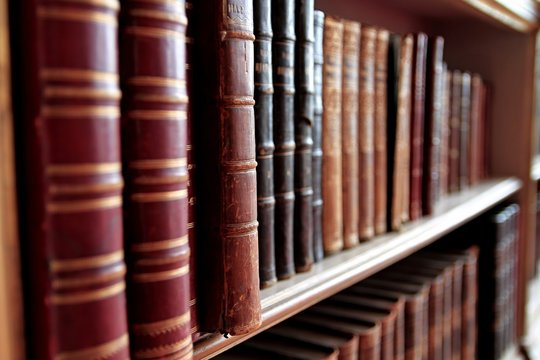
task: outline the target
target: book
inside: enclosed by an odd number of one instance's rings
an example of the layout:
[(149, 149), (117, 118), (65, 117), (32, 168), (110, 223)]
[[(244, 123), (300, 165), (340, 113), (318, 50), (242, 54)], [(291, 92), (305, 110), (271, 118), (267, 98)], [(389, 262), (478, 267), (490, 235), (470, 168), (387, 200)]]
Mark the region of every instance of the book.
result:
[(450, 108), (451, 104), (450, 100), (451, 92), (451, 85), (452, 73), (448, 69), (446, 63), (444, 63), (443, 71), (444, 75), (442, 97), (442, 111), (441, 130), (440, 153), (440, 164), (439, 171), (440, 183), (439, 196), (442, 197), (449, 193), (449, 165), (450, 143)]
[(449, 178), (448, 182), (449, 192), (455, 192), (460, 189), (459, 174), (460, 164), (459, 160), (460, 152), (460, 130), (461, 108), (462, 74), (459, 70), (455, 70), (452, 72), (451, 83), (450, 106), (449, 133), (449, 155), (448, 160), (449, 174)]
[(477, 74), (473, 74), (471, 78), (470, 128), (469, 170), (470, 184), (475, 185), (479, 183), (482, 176), (481, 172), (482, 172), (483, 163), (480, 158), (481, 154), (481, 148), (483, 145), (481, 129), (482, 103), (482, 78)]
[[(127, 303), (128, 307), (131, 353), (133, 357), (190, 357), (193, 351), (190, 318), (188, 212), (186, 129), (188, 96), (186, 91), (185, 52), (185, 33), (187, 22), (184, 3), (166, 4), (142, 4), (138, 2), (129, 2), (122, 8), (121, 45), (121, 65), (123, 158), (126, 187), (124, 195), (125, 231), (128, 271)], [(170, 54), (174, 54), (175, 62), (169, 62)], [(161, 16), (167, 20), (156, 20)]]
[(377, 29), (372, 27), (364, 26), (361, 31), (359, 68), (360, 74), (359, 103), (359, 123), (358, 127), (359, 141), (359, 201), (360, 205), (359, 218), (359, 234), (360, 240), (365, 240), (370, 238), (375, 235), (374, 222), (375, 191), (374, 148), (375, 92), (375, 57), (377, 33)]
[(121, 150), (120, 137), (120, 98), (117, 37), (119, 2), (85, 4), (36, 0), (12, 4), (13, 25), (24, 24), (25, 28), (19, 35), (24, 46), (13, 48), (13, 83), (22, 85), (12, 89), (19, 141), (20, 210), (22, 258), (26, 293), (27, 357), (46, 359), (60, 358), (102, 357), (129, 358), (129, 347), (124, 276), (126, 272), (123, 247)]
[(324, 27), (323, 99), (322, 140), (323, 155), (322, 164), (322, 196), (324, 204), (323, 211), (323, 236), (325, 254), (335, 253), (343, 248), (342, 175), (341, 127), (342, 119), (342, 74), (343, 52), (343, 24), (339, 19), (326, 15)]
[(313, 219), (313, 246), (314, 262), (321, 261), (324, 256), (322, 218), (322, 209), (323, 205), (322, 192), (322, 130), (323, 102), (322, 98), (323, 92), (323, 65), (324, 61), (323, 48), (324, 12), (315, 9), (314, 14), (314, 112), (312, 132), (313, 143), (312, 156), (313, 204), (312, 202)]
[(274, 90), (272, 72), (272, 43), (271, 0), (258, 0), (253, 2), (254, 24), (254, 33), (255, 37), (254, 48), (255, 76), (254, 80), (255, 86), (254, 98), (255, 102), (255, 125), (257, 173), (257, 205), (259, 260), (259, 274), (261, 288), (265, 288), (275, 283), (277, 279), (276, 273), (274, 231), (275, 223), (274, 172), (273, 155), (274, 151), (273, 132), (273, 94)]
[(422, 194), (423, 150), (424, 137), (425, 105), (426, 69), (428, 37), (423, 33), (417, 33), (414, 37), (412, 88), (411, 93), (412, 98), (411, 115), (410, 150), (410, 193), (409, 216), (410, 220), (415, 220), (422, 216)]
[(471, 140), (471, 74), (464, 72), (461, 79), (461, 91), (460, 124), (459, 161), (459, 187), (461, 191), (469, 187), (470, 183), (470, 172), (469, 172), (471, 160), (470, 158)]
[(359, 91), (359, 62), (360, 40), (360, 23), (352, 21), (344, 20), (343, 43), (342, 96), (342, 124), (341, 128), (342, 148), (343, 223), (343, 238), (344, 248), (351, 248), (358, 244), (359, 206), (359, 199), (358, 190), (359, 180), (358, 163), (359, 159), (358, 140), (358, 125), (359, 103), (358, 99)]
[(377, 32), (377, 36), (375, 48), (375, 76), (374, 117), (374, 182), (375, 186), (374, 201), (374, 226), (375, 234), (378, 235), (385, 233), (387, 228), (387, 166), (387, 92), (388, 55), (389, 41), (389, 31), (380, 28)]
[(275, 148), (274, 157), (274, 194), (276, 202), (275, 209), (275, 247), (276, 269), (277, 276), (280, 280), (289, 278), (295, 274), (294, 253), (294, 208), (295, 204), (294, 183), (294, 153), (295, 149), (294, 110), (295, 85), (294, 81), (295, 47), (295, 2), (291, 0), (277, 0), (272, 2), (271, 14), (273, 34), (272, 47), (273, 80), (274, 84), (273, 111), (273, 132)]
[(252, 2), (244, 0), (214, 0), (195, 3), (197, 18), (197, 69), (196, 102), (198, 118), (196, 129), (197, 164), (198, 200), (197, 216), (198, 220), (197, 235), (199, 248), (211, 248), (213, 251), (199, 251), (199, 292), (198, 301), (203, 312), (199, 313), (200, 330), (235, 335), (247, 333), (259, 327), (261, 320), (260, 294), (259, 290), (256, 175), (254, 117), (254, 93), (253, 15)]
[(312, 207), (313, 199), (312, 176), (312, 149), (313, 143), (312, 134), (314, 111), (314, 0), (298, 0), (296, 4), (296, 10), (295, 81), (295, 141), (296, 145), (294, 159), (294, 183), (295, 195), (294, 218), (294, 258), (296, 272), (305, 272), (311, 269), (313, 262), (313, 216)]

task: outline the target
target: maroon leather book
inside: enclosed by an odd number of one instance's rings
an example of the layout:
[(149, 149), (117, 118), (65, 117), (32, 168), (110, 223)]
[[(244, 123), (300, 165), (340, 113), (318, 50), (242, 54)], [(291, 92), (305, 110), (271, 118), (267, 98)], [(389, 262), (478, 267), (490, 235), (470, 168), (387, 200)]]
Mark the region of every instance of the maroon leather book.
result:
[(13, 100), (20, 106), (21, 152), (25, 164), (21, 168), (22, 189), (21, 208), (21, 222), (27, 230), (21, 240), (28, 251), (23, 252), (27, 286), (28, 357), (38, 359), (96, 358), (124, 359), (129, 357), (129, 343), (125, 297), (122, 209), (122, 186), (119, 125), (120, 111), (120, 95), (118, 73), (117, 31), (119, 3), (115, 1), (86, 3), (36, 0), (12, 4), (13, 22), (23, 24), (21, 53), (14, 49), (14, 81), (22, 84), (20, 93), (14, 93)]
[(454, 70), (451, 77), (450, 113), (449, 126), (449, 150), (448, 165), (449, 169), (448, 182), (449, 192), (454, 192), (459, 190), (459, 164), (460, 142), (460, 130), (461, 108), (461, 85), (462, 75), (460, 71)]
[(257, 328), (261, 321), (258, 263), (258, 235), (257, 231), (254, 114), (253, 93), (254, 89), (253, 18), (252, 2), (245, 0), (210, 0), (195, 3), (197, 20), (196, 59), (198, 66), (195, 70), (197, 77), (195, 105), (199, 114), (195, 133), (197, 147), (198, 221), (197, 232), (200, 248), (213, 250), (198, 252), (199, 268), (205, 270), (198, 273), (199, 291), (198, 301), (203, 312), (199, 313), (199, 324), (202, 331), (217, 331), (234, 335), (247, 333)]
[(452, 76), (445, 62), (444, 67), (444, 78), (442, 96), (442, 114), (441, 129), (440, 152), (440, 164), (439, 168), (440, 186), (439, 190), (441, 198), (449, 193), (449, 176), (450, 132), (450, 110), (451, 80)]
[(122, 111), (123, 159), (126, 184), (125, 199), (125, 239), (128, 263), (128, 310), (132, 357), (138, 358), (190, 357), (192, 353), (190, 310), (189, 275), (188, 211), (186, 133), (187, 107), (185, 60), (185, 30), (187, 23), (184, 3), (180, 1), (170, 4), (156, 4), (135, 0), (125, 2), (121, 15), (121, 83), (123, 92)]
[(467, 188), (471, 185), (470, 170), (471, 156), (470, 151), (472, 143), (471, 140), (471, 74), (464, 72), (466, 73), (462, 73), (461, 84), (460, 130), (459, 153), (459, 187), (461, 191)]
[(415, 220), (422, 216), (422, 181), (423, 159), (424, 126), (425, 104), (426, 68), (427, 50), (427, 36), (422, 33), (417, 33), (414, 38), (413, 64), (412, 87), (411, 94), (412, 98), (411, 115), (410, 150), (410, 195), (409, 214), (410, 220)]

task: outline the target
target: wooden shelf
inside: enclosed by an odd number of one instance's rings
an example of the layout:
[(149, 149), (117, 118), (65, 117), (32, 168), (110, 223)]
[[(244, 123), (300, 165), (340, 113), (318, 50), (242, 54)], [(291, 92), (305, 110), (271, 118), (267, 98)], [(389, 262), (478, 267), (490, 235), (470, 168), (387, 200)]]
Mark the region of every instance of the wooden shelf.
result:
[(529, 0), (455, 0), (464, 3), (488, 17), (504, 26), (520, 32), (529, 32), (535, 30), (538, 25), (538, 9), (535, 1)]
[(263, 323), (258, 330), (246, 335), (226, 338), (219, 334), (212, 334), (196, 343), (195, 348), (195, 359), (207, 359), (212, 357), (314, 304), (346, 288), (424, 247), (517, 192), (521, 186), (520, 180), (512, 177), (487, 181), (469, 190), (450, 196), (441, 202), (434, 215), (406, 225), (400, 233), (390, 233), (373, 239), (357, 247), (326, 258), (321, 262), (316, 264), (310, 272), (298, 275), (288, 280), (279, 282), (272, 287), (261, 291), (262, 301)]

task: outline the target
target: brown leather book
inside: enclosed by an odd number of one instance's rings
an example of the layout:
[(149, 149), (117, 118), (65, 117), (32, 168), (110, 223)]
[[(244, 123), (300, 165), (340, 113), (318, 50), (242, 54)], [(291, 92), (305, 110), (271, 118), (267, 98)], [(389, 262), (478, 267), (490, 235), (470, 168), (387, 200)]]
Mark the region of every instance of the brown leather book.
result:
[(377, 32), (377, 36), (375, 48), (375, 71), (374, 124), (374, 181), (375, 185), (374, 202), (374, 229), (376, 235), (385, 233), (387, 229), (387, 134), (387, 83), (388, 63), (389, 31), (380, 28)]
[[(132, 357), (136, 358), (181, 357), (192, 357), (192, 349), (190, 311), (189, 273), (188, 212), (186, 129), (188, 99), (185, 84), (185, 30), (187, 23), (184, 3), (180, 1), (173, 4), (147, 4), (136, 1), (125, 2), (121, 16), (121, 82), (123, 93), (122, 106), (123, 160), (126, 185), (125, 198), (125, 239), (128, 262), (128, 295), (127, 299)], [(175, 54), (175, 62), (168, 62), (170, 54)], [(156, 20), (161, 16), (167, 20)]]
[(439, 199), (441, 151), (443, 106), (443, 90), (445, 73), (443, 61), (444, 41), (442, 37), (438, 36), (429, 39), (428, 44), (426, 79), (424, 141), (422, 191), (422, 215), (431, 215), (434, 211), (435, 206)]
[(459, 153), (459, 187), (461, 191), (467, 188), (471, 185), (470, 170), (471, 156), (470, 151), (472, 143), (471, 142), (471, 74), (464, 72), (466, 73), (462, 73), (461, 86), (461, 96), (460, 119), (460, 130)]
[(459, 190), (459, 169), (460, 139), (461, 103), (461, 91), (462, 73), (457, 70), (452, 71), (451, 84), (450, 107), (449, 132), (449, 159), (448, 157), (449, 165), (449, 179), (448, 183), (449, 188), (449, 192), (454, 192)]
[(480, 174), (482, 179), (488, 178), (490, 165), (490, 156), (489, 158), (491, 144), (490, 139), (490, 135), (491, 123), (490, 119), (491, 113), (491, 86), (483, 82), (482, 86), (481, 99), (480, 130), (479, 130), (481, 141), (479, 159), (480, 163)]
[[(129, 358), (129, 343), (126, 308), (122, 213), (122, 190), (120, 128), (120, 99), (117, 40), (119, 2), (115, 1), (89, 3), (34, 0), (9, 3), (14, 27), (25, 27), (14, 31), (21, 45), (13, 48), (13, 73), (15, 114), (20, 131), (20, 181), (21, 206), (20, 221), (26, 231), (21, 236), (23, 263), (27, 282), (26, 305), (27, 331), (26, 346), (28, 358), (46, 359), (105, 358), (113, 360)], [(12, 269), (10, 276), (18, 276), (18, 269)]]
[(365, 240), (373, 237), (375, 233), (374, 224), (375, 191), (374, 150), (375, 91), (375, 56), (377, 32), (376, 28), (364, 26), (361, 31), (359, 67), (360, 75), (359, 102), (359, 123), (358, 128), (360, 153), (359, 154), (359, 234), (360, 240)]
[(446, 62), (444, 65), (444, 77), (442, 97), (442, 112), (440, 149), (440, 165), (439, 169), (440, 183), (440, 196), (443, 197), (449, 193), (449, 165), (450, 143), (450, 107), (451, 85), (452, 73), (447, 68)]
[(197, 18), (196, 58), (197, 64), (196, 103), (198, 118), (196, 129), (197, 160), (198, 200), (198, 220), (197, 233), (201, 248), (213, 250), (198, 252), (200, 270), (198, 279), (200, 294), (198, 300), (204, 312), (199, 312), (201, 331), (218, 331), (234, 335), (250, 332), (258, 327), (261, 321), (258, 264), (257, 204), (254, 117), (254, 92), (253, 15), (252, 2), (245, 0), (210, 0), (193, 4)]
[(322, 195), (324, 204), (323, 213), (323, 237), (325, 254), (335, 253), (343, 248), (342, 177), (341, 125), (342, 119), (342, 65), (343, 43), (343, 22), (333, 17), (325, 16), (324, 41), (323, 90), (323, 104), (324, 108), (323, 117), (322, 136), (323, 158), (322, 181)]
[(344, 20), (343, 44), (342, 117), (342, 125), (341, 129), (342, 139), (342, 174), (343, 196), (343, 236), (344, 248), (351, 248), (358, 244), (359, 240), (358, 233), (359, 217), (358, 172), (359, 160), (358, 137), (358, 121), (359, 67), (360, 35), (360, 24), (357, 22)]
[(483, 89), (482, 78), (477, 74), (473, 74), (471, 80), (471, 93), (470, 116), (470, 144), (469, 155), (470, 161), (469, 166), (470, 184), (473, 186), (479, 183), (482, 177), (482, 169), (483, 163), (480, 158), (483, 145), (481, 129), (482, 105), (482, 95)]
[(426, 69), (427, 47), (427, 37), (424, 33), (419, 33), (414, 36), (413, 64), (412, 87), (411, 94), (412, 98), (411, 115), (410, 150), (410, 193), (409, 216), (410, 220), (415, 220), (422, 216), (422, 185), (423, 155), (425, 104)]

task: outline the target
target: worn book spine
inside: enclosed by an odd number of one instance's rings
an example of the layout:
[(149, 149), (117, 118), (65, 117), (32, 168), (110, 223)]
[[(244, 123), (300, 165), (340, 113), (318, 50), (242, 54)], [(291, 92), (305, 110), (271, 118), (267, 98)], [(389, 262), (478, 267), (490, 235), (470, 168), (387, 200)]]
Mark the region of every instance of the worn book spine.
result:
[(482, 109), (481, 111), (482, 103), (482, 78), (477, 74), (473, 74), (471, 80), (471, 93), (470, 116), (470, 137), (469, 160), (469, 168), (470, 184), (475, 185), (479, 183), (481, 179), (482, 162), (480, 160), (480, 155), (482, 144), (481, 124)]
[(471, 74), (465, 72), (462, 74), (461, 85), (461, 96), (460, 119), (460, 130), (459, 153), (459, 187), (461, 191), (467, 188), (471, 185), (470, 178), (470, 165), (471, 161), (470, 157), (471, 141)]
[(359, 153), (358, 146), (358, 126), (359, 64), (360, 38), (360, 24), (357, 22), (344, 20), (343, 44), (342, 103), (342, 125), (341, 129), (342, 141), (342, 172), (343, 194), (343, 240), (345, 248), (350, 248), (358, 244), (359, 199), (358, 190), (359, 181), (358, 180)]
[(312, 154), (313, 140), (312, 135), (314, 112), (314, 6), (313, 0), (296, 0), (296, 10), (295, 83), (295, 116), (294, 120), (295, 130), (294, 185), (295, 195), (294, 218), (294, 256), (295, 268), (297, 272), (305, 272), (311, 269), (313, 262), (313, 220), (312, 205), (313, 199), (312, 176)]
[(273, 105), (273, 131), (275, 147), (274, 158), (274, 187), (276, 204), (275, 209), (275, 245), (276, 271), (278, 279), (287, 279), (294, 275), (295, 271), (294, 262), (294, 208), (295, 204), (294, 183), (294, 153), (295, 149), (294, 108), (295, 86), (294, 80), (295, 48), (295, 2), (291, 0), (277, 0), (272, 2), (271, 16), (274, 35), (272, 45), (274, 94)]
[(324, 20), (324, 12), (315, 9), (314, 14), (314, 114), (312, 128), (313, 147), (312, 150), (312, 164), (313, 198), (312, 208), (313, 216), (313, 249), (314, 261), (319, 262), (324, 256), (322, 218), (323, 201), (322, 196), (322, 145), (323, 91), (323, 65), (324, 61), (323, 48)]
[(448, 71), (446, 63), (444, 65), (444, 77), (442, 97), (442, 117), (441, 126), (440, 157), (439, 175), (440, 179), (439, 196), (442, 197), (448, 194), (449, 190), (449, 160), (450, 120), (450, 104), (451, 82), (451, 72)]
[(271, 0), (258, 0), (253, 2), (254, 10), (254, 28), (255, 40), (254, 44), (255, 78), (255, 92), (254, 96), (255, 102), (255, 128), (257, 172), (257, 216), (259, 224), (258, 230), (259, 236), (259, 274), (261, 288), (266, 288), (277, 281), (276, 273), (274, 243), (274, 215), (275, 209), (274, 186), (274, 174), (273, 155), (274, 151), (273, 132), (273, 94), (272, 59), (272, 41)]
[(461, 91), (462, 75), (460, 71), (454, 70), (451, 74), (450, 114), (449, 123), (449, 155), (448, 160), (449, 174), (449, 178), (448, 182), (449, 192), (454, 192), (459, 190), (459, 170), (460, 162), (459, 164), (460, 148), (460, 130), (461, 108)]
[(197, 18), (197, 81), (196, 102), (198, 118), (196, 127), (197, 153), (198, 207), (198, 234), (201, 248), (211, 248), (213, 251), (199, 251), (200, 268), (205, 270), (198, 272), (200, 308), (206, 311), (199, 313), (201, 331), (217, 331), (234, 335), (246, 333), (257, 328), (261, 321), (258, 263), (257, 205), (255, 160), (256, 152), (254, 122), (254, 92), (253, 15), (252, 2), (247, 0), (210, 0), (195, 3)]
[[(476, 348), (477, 344), (477, 333), (478, 329), (477, 320), (477, 310), (478, 287), (477, 283), (478, 271), (478, 261), (479, 247), (471, 247), (464, 251), (465, 255), (463, 273), (463, 290), (462, 299), (463, 303), (462, 322), (462, 359), (475, 359), (477, 356)], [(510, 318), (515, 319), (510, 308)]]
[(427, 36), (422, 33), (415, 34), (413, 57), (413, 71), (411, 97), (412, 95), (411, 118), (410, 146), (410, 197), (409, 212), (410, 220), (415, 220), (422, 216), (422, 188), (423, 156), (425, 109), (426, 64), (427, 54)]
[[(14, 27), (19, 22), (25, 26), (18, 35), (23, 39), (21, 48), (13, 47), (13, 95), (15, 115), (20, 121), (21, 158), (25, 160), (21, 168), (21, 220), (26, 229), (22, 232), (23, 262), (27, 284), (27, 358), (48, 359), (95, 358), (124, 359), (129, 357), (129, 347), (124, 276), (126, 272), (123, 247), (121, 150), (120, 139), (120, 99), (117, 40), (119, 2), (115, 1), (90, 3), (36, 0), (12, 4)], [(18, 275), (18, 269), (13, 269), (12, 277)]]
[(388, 63), (389, 33), (386, 29), (378, 29), (377, 34), (375, 53), (375, 97), (374, 102), (375, 106), (374, 113), (374, 177), (375, 186), (374, 201), (374, 229), (376, 235), (385, 233), (387, 229), (387, 172), (387, 85)]
[(490, 120), (491, 110), (491, 87), (487, 84), (484, 81), (482, 85), (481, 99), (480, 132), (481, 144), (479, 145), (480, 151), (479, 157), (480, 165), (480, 175), (481, 179), (487, 179), (490, 165), (490, 158), (489, 158), (491, 142), (490, 141), (490, 132), (491, 124)]
[(322, 142), (323, 152), (322, 185), (322, 195), (324, 203), (323, 214), (323, 233), (324, 249), (326, 254), (335, 253), (343, 248), (343, 224), (342, 201), (342, 160), (341, 137), (342, 107), (342, 65), (343, 43), (343, 25), (340, 20), (326, 15), (324, 27), (323, 102)]
[(364, 26), (361, 31), (359, 67), (360, 74), (359, 101), (359, 123), (358, 127), (359, 139), (359, 225), (359, 236), (361, 240), (367, 240), (375, 235), (374, 222), (375, 191), (374, 154), (375, 86), (375, 52), (377, 33), (377, 29)]
[(186, 127), (188, 99), (186, 89), (185, 56), (185, 33), (187, 22), (184, 3), (180, 1), (173, 4), (156, 4), (136, 0), (124, 2), (122, 10), (121, 82), (123, 93), (122, 110), (123, 158), (126, 184), (125, 199), (125, 238), (128, 263), (128, 301), (131, 354), (134, 358), (191, 357), (193, 348), (191, 335), (189, 279), (188, 206), (187, 181)]
[(434, 208), (439, 198), (441, 151), (443, 105), (444, 68), (443, 63), (444, 40), (441, 36), (429, 38), (428, 45), (426, 81), (424, 140), (422, 191), (422, 211), (423, 215), (430, 215), (434, 212)]

